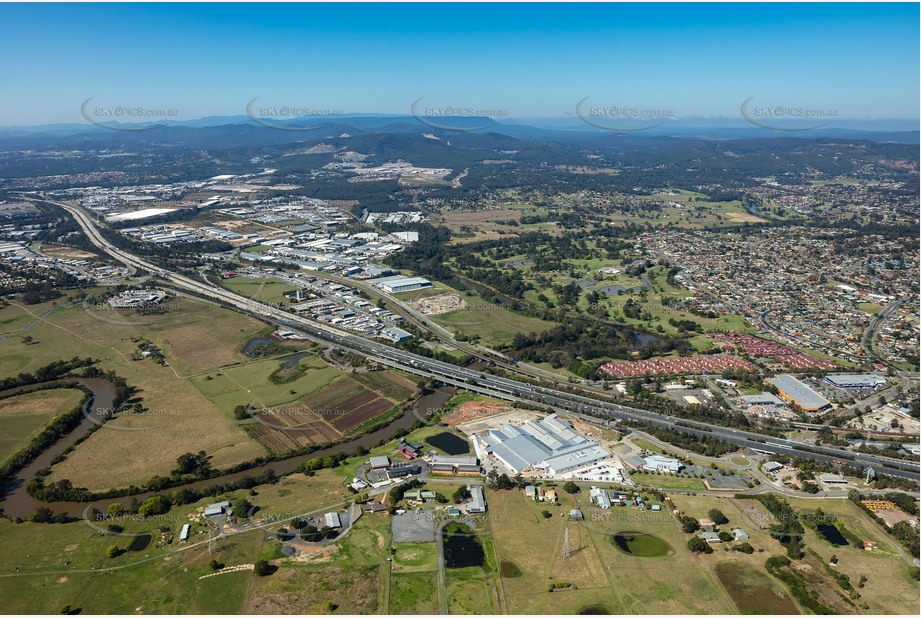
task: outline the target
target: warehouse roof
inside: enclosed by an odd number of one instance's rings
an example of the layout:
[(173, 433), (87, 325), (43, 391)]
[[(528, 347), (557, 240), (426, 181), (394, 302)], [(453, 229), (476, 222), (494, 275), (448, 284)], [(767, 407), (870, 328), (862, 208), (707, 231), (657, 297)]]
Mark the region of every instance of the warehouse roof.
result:
[(830, 402), (811, 388), (791, 375), (787, 374), (783, 374), (775, 378), (768, 378), (768, 382), (774, 385), (784, 396), (793, 401), (798, 405), (805, 410), (818, 410), (830, 405)]

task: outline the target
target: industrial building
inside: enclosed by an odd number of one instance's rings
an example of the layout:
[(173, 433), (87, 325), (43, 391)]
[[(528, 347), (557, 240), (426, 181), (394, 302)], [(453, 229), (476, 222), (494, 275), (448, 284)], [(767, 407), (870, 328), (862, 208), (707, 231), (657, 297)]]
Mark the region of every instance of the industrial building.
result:
[(388, 293), (393, 294), (431, 287), (432, 283), (427, 279), (420, 277), (390, 276), (369, 281), (371, 284)]
[(784, 374), (774, 378), (768, 378), (766, 381), (775, 386), (782, 397), (794, 403), (804, 410), (809, 411), (816, 412), (830, 406), (832, 403), (811, 388), (791, 375)]
[(577, 433), (570, 424), (561, 420), (554, 414), (538, 421), (530, 420), (519, 426), (509, 424), (499, 429), (492, 429), (472, 437), (478, 452), (491, 454), (503, 463), (515, 474), (529, 469), (553, 475), (584, 467), (608, 458), (610, 454), (596, 443)]
[(387, 469), (390, 465), (390, 459), (386, 456), (372, 456), (370, 459), (370, 465), (371, 469)]
[(431, 472), (435, 474), (456, 474), (479, 475), (483, 472), (476, 456), (460, 456), (438, 455), (432, 455), (431, 464)]
[(885, 379), (880, 376), (873, 374), (837, 374), (833, 375), (828, 375), (824, 380), (834, 386), (846, 388), (872, 388), (888, 383)]

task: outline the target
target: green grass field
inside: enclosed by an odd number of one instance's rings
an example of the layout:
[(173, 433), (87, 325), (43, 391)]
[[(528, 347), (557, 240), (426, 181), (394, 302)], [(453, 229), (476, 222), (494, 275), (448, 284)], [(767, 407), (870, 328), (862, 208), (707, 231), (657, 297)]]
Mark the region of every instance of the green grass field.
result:
[(537, 333), (555, 327), (556, 323), (535, 318), (509, 309), (499, 304), (485, 301), (479, 294), (471, 290), (460, 292), (454, 291), (468, 304), (467, 308), (441, 314), (430, 316), (432, 320), (451, 331), (463, 334), (470, 338), (479, 338), (480, 342), (488, 346), (498, 346), (510, 344), (516, 334)]
[(688, 478), (664, 474), (659, 474), (640, 472), (630, 472), (629, 476), (636, 484), (651, 487), (674, 490), (692, 490), (701, 491), (707, 489), (702, 480), (693, 478)]
[(269, 381), (269, 376), (280, 367), (280, 361), (275, 359), (259, 360), (194, 377), (191, 381), (201, 393), (223, 411), (230, 412), (238, 405), (275, 406), (291, 402), (311, 393), (318, 391), (344, 375), (342, 371), (329, 365), (318, 356), (307, 356), (299, 361), (301, 365), (307, 368), (303, 375), (295, 380), (286, 384), (276, 385)]
[(288, 303), (284, 293), (295, 291), (293, 286), (273, 278), (263, 278), (233, 277), (222, 281), (223, 286), (246, 297), (256, 301), (270, 303)]
[[(838, 571), (847, 574), (855, 586), (862, 575), (868, 575), (867, 585), (860, 589), (861, 601), (867, 604), (866, 612), (874, 614), (915, 614), (919, 611), (918, 584), (910, 566), (897, 552), (895, 542), (857, 507), (845, 499), (800, 499), (786, 499), (798, 512), (813, 511), (818, 508), (839, 518), (846, 528), (862, 539), (877, 541), (880, 547), (872, 552), (863, 551), (863, 547), (835, 547), (807, 526), (804, 539), (807, 548), (816, 551), (827, 563), (833, 554), (838, 557)], [(768, 556), (784, 553), (783, 547), (771, 537), (767, 529), (775, 520), (760, 503), (754, 500), (739, 500), (732, 498), (701, 495), (672, 495), (671, 499), (675, 507), (685, 513), (698, 519), (706, 517), (709, 509), (718, 507), (730, 521), (723, 529), (741, 527), (750, 537), (748, 541), (757, 551), (749, 555), (733, 552), (726, 553), (719, 548), (710, 558), (722, 554), (734, 561), (740, 561), (759, 573), (765, 573), (764, 562)], [(775, 587), (785, 592), (784, 586), (772, 578)], [(836, 585), (829, 579), (828, 586), (836, 590)]]
[[(70, 479), (75, 485), (101, 490), (143, 482), (156, 474), (168, 474), (181, 454), (206, 450), (218, 468), (255, 458), (266, 450), (240, 429), (230, 416), (218, 409), (191, 384), (187, 376), (196, 371), (214, 369), (244, 360), (237, 350), (248, 338), (265, 327), (264, 323), (211, 304), (182, 298), (171, 301), (172, 310), (167, 314), (140, 316), (132, 312), (118, 312), (93, 303), (70, 305), (69, 297), (50, 303), (0, 308), (0, 321), (26, 315), (31, 326), (27, 334), (34, 339), (30, 345), (9, 331), (23, 328), (21, 322), (8, 323), (0, 331), (8, 336), (0, 340), (0, 357), (14, 362), (3, 363), (4, 377), (23, 371), (32, 371), (53, 361), (79, 356), (99, 359), (98, 368), (113, 371), (138, 389), (138, 397), (151, 414), (124, 416), (111, 421), (112, 426), (145, 427), (145, 431), (97, 431), (63, 462), (55, 467), (51, 480)], [(160, 365), (149, 359), (138, 360), (138, 339), (146, 338), (162, 349), (168, 366)]]
[(52, 389), (0, 399), (0, 422), (4, 428), (0, 437), (0, 465), (4, 464), (8, 458), (28, 445), (33, 438), (56, 417), (63, 413), (71, 411), (84, 397), (83, 391), (76, 389)]
[(433, 571), (428, 572), (405, 572), (395, 573), (390, 577), (389, 614), (397, 615), (435, 614), (439, 613), (437, 587), (437, 574)]
[[(697, 557), (686, 552), (684, 536), (668, 512), (654, 513), (628, 508), (620, 508), (604, 511), (587, 505), (587, 496), (558, 492), (562, 503), (559, 507), (533, 502), (520, 491), (487, 492), (487, 501), (491, 514), (491, 527), (499, 560), (513, 562), (521, 572), (517, 577), (503, 577), (502, 584), (509, 613), (537, 613), (574, 614), (588, 607), (601, 606), (611, 613), (731, 613), (734, 607), (728, 597), (702, 569)], [(676, 550), (672, 555), (656, 557), (635, 557), (625, 554), (612, 541), (615, 532), (634, 532), (654, 535)], [(583, 522), (570, 521), (566, 514), (579, 500), (585, 517)], [(568, 528), (571, 558), (565, 559), (560, 556), (564, 535)], [(548, 592), (550, 584), (571, 583), (571, 588)], [(547, 509), (553, 516), (546, 520), (540, 513)]]

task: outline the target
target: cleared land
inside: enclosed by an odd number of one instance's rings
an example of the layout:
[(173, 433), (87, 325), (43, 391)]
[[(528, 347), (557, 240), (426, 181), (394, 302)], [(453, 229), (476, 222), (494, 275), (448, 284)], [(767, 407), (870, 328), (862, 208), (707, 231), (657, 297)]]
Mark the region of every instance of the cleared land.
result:
[(516, 334), (538, 333), (556, 327), (555, 323), (528, 316), (498, 304), (487, 302), (474, 292), (463, 292), (463, 299), (468, 304), (466, 308), (439, 314), (431, 319), (448, 329), (465, 335), (470, 338), (479, 338), (485, 345), (510, 345)]
[(321, 443), (334, 440), (356, 430), (389, 410), (412, 394), (411, 383), (394, 371), (348, 374), (340, 376), (318, 390), (291, 402), (258, 411), (256, 415), (259, 422), (247, 424), (247, 431), (274, 452), (284, 452), (312, 443)]
[(76, 389), (54, 389), (25, 394), (0, 400), (0, 423), (4, 429), (0, 437), (0, 465), (4, 464), (8, 458), (22, 449), (53, 419), (63, 413), (71, 411), (80, 402), (84, 395), (83, 391)]
[(390, 580), (389, 613), (403, 615), (434, 614), (439, 613), (436, 577), (436, 572), (393, 573)]
[[(585, 522), (571, 522), (566, 514), (577, 505), (576, 498), (560, 491), (561, 507), (528, 500), (521, 491), (488, 492), (487, 499), (493, 519), (492, 528), (499, 560), (515, 563), (521, 575), (503, 577), (502, 584), (509, 612), (572, 614), (590, 606), (602, 606), (612, 613), (730, 613), (734, 608), (728, 597), (700, 567), (699, 559), (685, 549), (685, 541), (673, 517), (667, 513), (654, 513), (624, 508), (604, 512), (586, 505), (587, 496), (579, 495), (585, 517)], [(625, 554), (612, 540), (616, 532), (644, 533), (656, 536), (676, 550), (672, 555), (653, 557), (636, 557)], [(567, 561), (560, 556), (566, 528), (570, 529), (570, 557)], [(574, 583), (571, 588), (548, 592), (551, 583)], [(553, 515), (546, 519), (542, 514), (544, 509)], [(673, 577), (676, 572), (683, 574), (680, 578)]]
[(288, 303), (284, 293), (296, 291), (294, 287), (281, 281), (271, 278), (232, 277), (221, 281), (223, 286), (253, 300), (268, 303)]
[[(52, 481), (68, 477), (75, 485), (100, 490), (143, 482), (156, 474), (168, 475), (180, 454), (205, 450), (217, 468), (245, 461), (265, 453), (265, 449), (238, 427), (232, 418), (213, 405), (184, 377), (184, 370), (209, 364), (215, 369), (222, 361), (222, 350), (233, 350), (265, 325), (252, 319), (207, 303), (177, 298), (174, 309), (167, 314), (142, 316), (132, 312), (118, 313), (78, 301), (75, 306), (68, 306), (68, 299), (28, 306), (10, 306), (0, 310), (0, 333), (16, 331), (34, 322), (28, 333), (34, 341), (27, 346), (18, 335), (0, 339), (0, 357), (15, 361), (2, 364), (3, 377), (35, 369), (56, 360), (78, 356), (99, 359), (98, 367), (105, 371), (113, 370), (135, 388), (149, 414), (124, 416), (111, 421), (113, 427), (146, 428), (142, 431), (117, 431), (106, 429), (96, 432), (52, 472)], [(163, 350), (169, 366), (162, 366), (149, 359), (135, 360), (140, 338), (148, 339)], [(172, 347), (167, 341), (179, 343), (172, 335), (184, 327), (198, 329), (194, 345)], [(118, 321), (105, 321), (110, 315)]]

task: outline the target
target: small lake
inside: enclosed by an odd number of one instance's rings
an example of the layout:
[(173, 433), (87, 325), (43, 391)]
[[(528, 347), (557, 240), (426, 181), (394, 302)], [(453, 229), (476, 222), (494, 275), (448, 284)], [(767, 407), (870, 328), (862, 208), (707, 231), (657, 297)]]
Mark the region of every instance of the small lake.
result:
[(622, 552), (632, 555), (643, 557), (658, 557), (670, 555), (673, 551), (672, 547), (665, 541), (653, 535), (636, 532), (623, 532), (612, 535), (611, 540)]
[(247, 356), (254, 357), (258, 355), (258, 348), (265, 346), (276, 345), (273, 341), (263, 337), (255, 338), (248, 340), (243, 348), (243, 353)]
[(150, 544), (152, 539), (152, 535), (147, 533), (139, 534), (134, 537), (128, 549), (131, 552), (137, 552), (146, 549)]
[(850, 544), (842, 534), (838, 528), (830, 524), (817, 524), (816, 529), (819, 534), (833, 545), (838, 546), (846, 546)]
[(449, 455), (462, 455), (470, 452), (470, 448), (469, 444), (466, 440), (448, 432), (443, 432), (425, 439), (425, 442), (435, 448), (443, 451)]
[(442, 531), (445, 562), (446, 568), (460, 568), (481, 566), (485, 565), (485, 553), (483, 547), (477, 539), (473, 531), (461, 524), (450, 524)]

